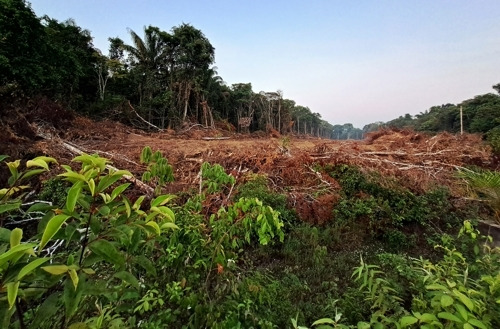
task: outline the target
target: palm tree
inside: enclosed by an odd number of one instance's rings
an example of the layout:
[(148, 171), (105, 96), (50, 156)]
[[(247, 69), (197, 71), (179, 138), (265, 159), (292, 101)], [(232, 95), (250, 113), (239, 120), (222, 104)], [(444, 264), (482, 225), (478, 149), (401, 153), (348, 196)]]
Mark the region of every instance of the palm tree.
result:
[(130, 64), (132, 68), (136, 70), (140, 80), (139, 89), (140, 98), (139, 105), (142, 105), (143, 100), (151, 101), (155, 92), (159, 90), (163, 84), (161, 80), (168, 74), (166, 63), (166, 38), (168, 38), (168, 33), (160, 31), (157, 27), (150, 26), (144, 29), (144, 40), (137, 33), (130, 29), (129, 30), (133, 45), (123, 44), (124, 50), (128, 52), (130, 56)]

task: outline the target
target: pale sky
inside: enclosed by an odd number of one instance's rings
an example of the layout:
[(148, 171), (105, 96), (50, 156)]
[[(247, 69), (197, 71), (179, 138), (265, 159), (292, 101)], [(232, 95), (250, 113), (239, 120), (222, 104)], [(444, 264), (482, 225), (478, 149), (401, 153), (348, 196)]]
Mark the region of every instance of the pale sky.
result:
[(201, 30), (215, 48), (215, 59), (219, 74), (227, 84), (252, 82), (254, 92), (283, 90), (285, 97), (296, 101), (298, 105), (307, 106), (332, 124), (352, 123), (359, 128), (376, 121), (388, 121), (406, 113), (416, 114), (436, 105), (460, 102), (480, 94), (494, 92), (491, 86), (500, 82), (500, 0), (494, 0), (374, 0), (370, 1), (344, 0), (175, 0), (145, 0), (141, 1), (123, 0), (31, 0), (31, 5), (37, 16), (47, 15), (61, 21), (72, 17), (79, 26), (90, 31), (94, 39), (94, 45), (107, 55), (109, 37), (119, 37), (129, 44), (128, 27), (143, 36), (143, 26), (154, 25), (165, 31), (183, 23), (188, 23)]

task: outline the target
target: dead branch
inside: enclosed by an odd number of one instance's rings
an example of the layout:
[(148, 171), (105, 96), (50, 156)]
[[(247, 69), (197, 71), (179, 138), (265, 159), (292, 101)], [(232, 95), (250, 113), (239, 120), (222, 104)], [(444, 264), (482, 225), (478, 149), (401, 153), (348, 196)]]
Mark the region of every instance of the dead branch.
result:
[(206, 140), (226, 140), (231, 138), (229, 137), (204, 137), (201, 139)]
[(164, 130), (154, 125), (143, 118), (138, 114), (131, 104), (129, 100), (128, 103), (128, 104), (131, 109), (140, 120), (145, 123), (149, 126), (154, 128), (161, 132)]

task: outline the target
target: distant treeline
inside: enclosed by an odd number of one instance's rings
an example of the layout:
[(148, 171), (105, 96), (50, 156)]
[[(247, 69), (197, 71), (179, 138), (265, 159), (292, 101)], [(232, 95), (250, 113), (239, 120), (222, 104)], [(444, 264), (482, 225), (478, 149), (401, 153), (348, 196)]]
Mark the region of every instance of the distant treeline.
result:
[[(217, 73), (215, 65), (215, 50), (203, 32), (188, 24), (181, 24), (166, 32), (155, 26), (148, 26), (139, 34), (130, 30), (130, 42), (111, 37), (107, 56), (93, 46), (91, 32), (80, 27), (72, 20), (61, 22), (47, 16), (38, 18), (25, 0), (2, 0), (0, 6), (0, 96), (30, 97), (42, 95), (79, 112), (96, 117), (112, 116), (118, 120), (135, 122), (145, 127), (178, 128), (184, 125), (200, 124), (213, 127), (218, 122), (229, 128), (250, 131), (275, 129), (281, 133), (295, 133), (332, 138), (335, 134), (333, 126), (307, 107), (298, 105), (293, 100), (284, 98), (281, 90), (254, 92), (251, 83), (239, 83), (228, 86)], [(137, 119), (139, 115), (152, 125)]]
[(471, 99), (465, 100), (458, 104), (447, 104), (438, 106), (434, 106), (429, 109), (414, 116), (408, 114), (387, 122), (378, 122), (367, 125), (363, 128), (363, 132), (368, 132), (376, 130), (381, 127), (410, 128), (418, 131), (434, 133), (445, 131), (452, 133), (457, 133), (461, 132), (460, 112), (462, 109), (462, 115), (463, 131), (469, 133), (480, 133), (486, 136), (493, 134), (496, 130), (500, 131), (500, 83), (493, 86), (497, 94), (490, 93), (477, 96)]

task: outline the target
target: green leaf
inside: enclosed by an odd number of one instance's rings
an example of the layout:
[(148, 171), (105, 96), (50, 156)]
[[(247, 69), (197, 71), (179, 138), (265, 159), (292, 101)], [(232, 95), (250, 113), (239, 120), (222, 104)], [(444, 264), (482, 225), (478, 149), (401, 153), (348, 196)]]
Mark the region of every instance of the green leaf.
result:
[(111, 175), (106, 176), (100, 180), (98, 185), (97, 190), (99, 193), (104, 191), (110, 186), (123, 177), (124, 173), (121, 172), (123, 171), (120, 171), (116, 172)]
[(117, 273), (113, 276), (115, 277), (130, 284), (132, 286), (137, 289), (139, 289), (139, 282), (134, 275), (127, 271), (122, 271)]
[(65, 280), (64, 287), (63, 297), (65, 308), (66, 315), (66, 319), (69, 321), (74, 314), (75, 314), (82, 299), (83, 288), (84, 284), (83, 280), (80, 279), (76, 291), (71, 280)]
[(41, 159), (32, 159), (34, 160), (29, 160), (26, 162), (26, 166), (27, 168), (34, 167), (40, 167), (46, 170), (47, 172), (49, 169), (48, 164), (44, 161)]
[(0, 228), (0, 244), (10, 242), (10, 237), (11, 231), (8, 229), (1, 227)]
[(43, 233), (42, 238), (39, 245), (39, 251), (41, 251), (50, 240), (58, 231), (62, 225), (67, 219), (71, 217), (65, 214), (60, 214), (51, 218), (47, 224), (47, 225)]
[(434, 321), (438, 321), (438, 320), (434, 314), (429, 313), (425, 313), (421, 315), (420, 320), (421, 322), (430, 323)]
[(67, 328), (70, 329), (89, 329), (92, 327), (89, 327), (86, 323), (82, 322), (77, 322), (72, 324)]
[(27, 171), (22, 175), (21, 175), (20, 179), (26, 179), (32, 177), (32, 176), (40, 174), (46, 171), (45, 169), (34, 169), (32, 170)]
[(3, 203), (5, 204), (0, 204), (0, 214), (6, 212), (17, 209), (19, 209), (22, 203), (20, 202), (22, 201), (13, 201), (15, 202)]
[(442, 290), (446, 291), (449, 289), (443, 285), (439, 284), (429, 284), (431, 285), (427, 285), (426, 288), (428, 290)]
[(167, 229), (179, 229), (179, 227), (175, 224), (171, 222), (166, 222), (161, 225), (161, 228), (162, 230)]
[(135, 257), (133, 260), (134, 263), (140, 266), (149, 274), (155, 276), (157, 276), (156, 268), (155, 267), (151, 260), (149, 260), (146, 256), (142, 255)]
[(27, 211), (27, 213), (34, 212), (47, 212), (47, 211), (52, 209), (56, 207), (50, 205), (50, 204), (42, 202), (39, 203), (36, 203), (30, 206), (30, 207)]
[(22, 239), (23, 233), (22, 229), (18, 228), (16, 228), (11, 232), (10, 237), (10, 248), (12, 248), (20, 244), (20, 243)]
[(48, 266), (42, 267), (43, 270), (51, 274), (56, 275), (60, 275), (65, 273), (68, 272), (69, 268), (67, 265), (52, 265)]
[(453, 298), (448, 295), (443, 294), (441, 297), (440, 302), (442, 307), (444, 308), (449, 306), (453, 304), (454, 300)]
[(83, 182), (79, 181), (72, 186), (68, 192), (67, 198), (66, 201), (66, 208), (69, 212), (73, 212), (80, 194), (83, 184)]
[(100, 239), (102, 240), (97, 240), (89, 244), (89, 249), (96, 254), (101, 257), (105, 260), (113, 264), (121, 266), (125, 265), (125, 260), (123, 256), (116, 248), (113, 244), (106, 240)]
[(157, 235), (160, 235), (161, 233), (159, 225), (155, 222), (154, 221), (150, 221), (145, 224), (146, 225), (152, 227), (155, 231)]
[(96, 195), (95, 192), (95, 182), (93, 178), (91, 178), (87, 181), (87, 185), (88, 185), (91, 196), (95, 196)]
[(488, 328), (484, 323), (479, 320), (472, 318), (468, 320), (468, 322), (478, 328), (484, 329), (488, 329)]
[(473, 303), (467, 296), (455, 289), (454, 288), (453, 292), (467, 308), (471, 311), (473, 311), (474, 307), (474, 305)]
[(10, 282), (6, 284), (7, 290), (7, 296), (9, 307), (11, 310), (14, 305), (17, 297), (19, 285), (21, 283), (18, 281), (14, 282)]
[(357, 327), (357, 329), (370, 329), (371, 325), (370, 327), (370, 323), (364, 322), (358, 322)]
[(418, 322), (418, 320), (416, 317), (410, 316), (403, 316), (400, 320), (399, 322), (402, 328), (408, 327), (409, 326), (413, 324)]
[(120, 185), (114, 189), (113, 190), (111, 194), (111, 199), (113, 200), (125, 190), (130, 186), (130, 183), (125, 183), (121, 185)]
[(463, 328), (464, 329), (474, 329), (473, 326), (468, 323), (464, 323)]
[(68, 172), (61, 174), (57, 175), (59, 176), (66, 177), (71, 181), (79, 181), (86, 182), (86, 177), (81, 174), (72, 171), (68, 171)]
[(30, 250), (30, 248), (32, 253), (32, 248), (36, 245), (32, 244), (29, 244), (25, 243), (16, 246), (12, 248), (6, 252), (2, 254), (0, 254), (0, 267), (2, 267), (5, 263), (19, 255), (20, 253), (24, 253), (29, 250)]
[(30, 273), (41, 265), (49, 260), (49, 258), (41, 258), (37, 259), (24, 266), (19, 272), (17, 278), (18, 281), (22, 279), (22, 278)]
[(132, 209), (136, 210), (140, 208), (141, 205), (145, 198), (145, 196), (140, 196), (135, 202), (132, 207)]
[(324, 324), (330, 324), (334, 325), (336, 324), (335, 321), (329, 318), (324, 318), (317, 320), (311, 325), (314, 326)]
[(161, 206), (167, 203), (176, 197), (174, 196), (176, 195), (160, 195), (151, 202), (151, 207), (156, 207)]
[(456, 316), (455, 315), (448, 312), (441, 312), (439, 313), (438, 314), (438, 318), (444, 319), (460, 323), (462, 323), (462, 320), (461, 320)]
[(79, 280), (78, 275), (75, 269), (70, 269), (68, 272), (72, 282), (75, 289), (76, 291), (78, 284)]
[(0, 162), (1, 162), (10, 156), (6, 155), (0, 155)]

